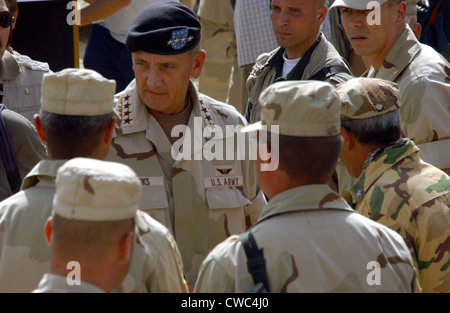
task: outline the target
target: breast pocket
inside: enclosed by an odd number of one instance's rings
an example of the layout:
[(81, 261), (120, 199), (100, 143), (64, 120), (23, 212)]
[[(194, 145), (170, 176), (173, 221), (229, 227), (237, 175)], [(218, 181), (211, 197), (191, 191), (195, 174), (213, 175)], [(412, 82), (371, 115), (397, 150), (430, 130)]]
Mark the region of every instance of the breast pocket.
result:
[(169, 225), (169, 221), (168, 210), (169, 204), (163, 177), (161, 175), (156, 177), (140, 177), (141, 182), (142, 186), (142, 192), (140, 204), (140, 209), (145, 212), (160, 222), (165, 225)]
[(242, 179), (241, 175), (236, 177), (222, 177), (206, 178), (204, 182), (205, 184), (205, 192), (207, 203), (209, 210), (209, 216), (210, 220), (216, 222), (223, 221), (226, 235), (228, 235), (240, 233), (246, 230), (245, 215), (245, 207), (251, 203), (242, 193), (238, 188), (242, 186)]

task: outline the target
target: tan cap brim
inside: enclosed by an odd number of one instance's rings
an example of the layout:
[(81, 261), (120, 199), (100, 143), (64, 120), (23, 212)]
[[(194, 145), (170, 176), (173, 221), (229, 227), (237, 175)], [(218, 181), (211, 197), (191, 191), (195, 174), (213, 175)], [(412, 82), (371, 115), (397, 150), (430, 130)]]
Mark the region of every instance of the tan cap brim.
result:
[[(388, 1), (386, 0), (373, 0), (369, 1), (359, 0), (337, 0), (330, 6), (329, 10), (335, 7), (345, 7), (358, 10), (368, 10), (373, 9), (373, 2), (378, 2), (380, 6), (386, 2)], [(368, 4), (372, 4), (369, 7)]]

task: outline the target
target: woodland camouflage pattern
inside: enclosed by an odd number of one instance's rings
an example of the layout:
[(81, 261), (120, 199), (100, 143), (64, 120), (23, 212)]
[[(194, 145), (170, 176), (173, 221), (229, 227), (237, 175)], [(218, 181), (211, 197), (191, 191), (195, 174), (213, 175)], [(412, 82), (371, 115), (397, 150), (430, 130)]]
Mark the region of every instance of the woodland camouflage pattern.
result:
[(450, 292), (450, 177), (436, 168), (422, 161), (419, 157), (419, 149), (408, 139), (405, 145), (387, 150), (376, 158), (363, 172), (351, 190), (352, 199), (357, 212), (398, 232), (406, 242), (411, 252), (415, 265), (419, 270), (421, 287), (424, 292)]
[[(197, 92), (191, 81), (188, 92), (194, 107), (187, 127), (191, 136), (198, 135), (202, 142), (196, 148), (194, 139), (190, 140), (194, 145), (189, 159), (174, 160), (171, 153), (172, 146), (163, 130), (141, 101), (134, 80), (122, 93), (118, 94), (116, 107), (121, 117), (120, 125), (116, 128), (107, 160), (126, 164), (134, 170), (141, 179), (143, 187), (140, 209), (146, 212), (170, 229), (175, 238), (182, 257), (187, 283), (194, 284), (201, 264), (210, 250), (230, 235), (244, 232), (257, 220), (266, 201), (258, 190), (253, 161), (238, 159), (236, 145), (231, 160), (227, 158), (208, 161), (201, 153), (206, 144), (215, 142), (223, 146), (226, 138), (210, 139), (202, 136), (204, 127), (220, 127), (225, 135), (226, 125), (238, 125), (245, 126), (245, 119), (231, 106), (217, 101)], [(200, 118), (202, 129), (196, 134), (194, 119)], [(237, 133), (229, 137), (237, 144)], [(248, 136), (244, 136), (247, 144)], [(188, 138), (187, 134), (183, 140)]]
[[(402, 238), (395, 232), (358, 214), (341, 198), (326, 185), (308, 185), (291, 189), (281, 193), (272, 198), (264, 209), (260, 220), (251, 229), (259, 248), (263, 249), (271, 292), (277, 293), (294, 292), (407, 292), (417, 291), (417, 273), (413, 265), (411, 256)], [(254, 285), (253, 280), (247, 269), (247, 259), (238, 236), (231, 236), (212, 251), (203, 263), (194, 292), (246, 292)], [(370, 272), (369, 261), (377, 261), (380, 265), (380, 285), (369, 285), (366, 280)]]
[[(50, 270), (50, 247), (44, 238), (44, 226), (52, 211), (55, 188), (55, 179), (58, 168), (64, 164), (64, 160), (57, 161), (43, 160), (28, 174), (24, 180), (21, 191), (0, 203), (0, 292), (30, 292), (37, 287), (43, 275)], [(166, 228), (142, 212), (138, 212), (135, 227), (136, 241), (134, 246), (131, 266), (129, 272), (117, 290), (121, 292), (186, 292), (184, 281), (180, 254), (172, 236)]]

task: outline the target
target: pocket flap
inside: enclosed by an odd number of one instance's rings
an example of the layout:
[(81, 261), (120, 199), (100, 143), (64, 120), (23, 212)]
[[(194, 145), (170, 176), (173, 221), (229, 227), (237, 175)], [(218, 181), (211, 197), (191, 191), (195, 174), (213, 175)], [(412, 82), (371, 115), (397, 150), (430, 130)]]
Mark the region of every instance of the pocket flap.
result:
[(206, 189), (206, 196), (208, 205), (210, 209), (214, 209), (235, 208), (242, 207), (251, 203), (247, 198), (245, 198), (239, 190), (235, 188), (228, 188), (210, 188)]

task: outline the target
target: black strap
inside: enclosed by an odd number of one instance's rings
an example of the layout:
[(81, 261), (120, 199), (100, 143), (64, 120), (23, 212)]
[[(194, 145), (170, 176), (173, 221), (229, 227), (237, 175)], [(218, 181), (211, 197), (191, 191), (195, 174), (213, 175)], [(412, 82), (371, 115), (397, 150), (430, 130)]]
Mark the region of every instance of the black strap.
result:
[[(248, 271), (252, 276), (254, 282), (256, 286), (261, 285), (264, 287), (266, 292), (270, 292), (270, 288), (268, 282), (266, 270), (266, 265), (263, 253), (263, 249), (259, 249), (252, 233), (250, 231), (239, 235), (239, 239), (240, 239), (243, 245), (247, 258), (247, 267)], [(260, 288), (257, 292), (263, 292)]]
[(11, 191), (13, 194), (20, 190), (21, 183), (21, 179), (13, 149), (11, 139), (5, 124), (2, 117), (2, 112), (6, 107), (0, 103), (0, 156), (7, 175), (8, 183), (9, 181)]

